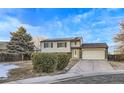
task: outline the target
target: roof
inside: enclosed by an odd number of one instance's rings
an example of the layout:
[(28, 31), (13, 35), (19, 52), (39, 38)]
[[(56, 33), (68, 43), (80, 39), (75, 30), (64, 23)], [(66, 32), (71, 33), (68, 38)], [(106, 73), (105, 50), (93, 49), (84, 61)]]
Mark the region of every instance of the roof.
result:
[(82, 48), (108, 48), (108, 45), (105, 43), (83, 43), (82, 46)]
[(9, 42), (0, 42), (0, 49), (7, 49), (7, 47), (6, 47), (8, 43)]
[(46, 39), (40, 42), (50, 42), (53, 41), (51, 42), (60, 41), (77, 41), (82, 39), (82, 37), (74, 37), (70, 38), (58, 38), (50, 39)]

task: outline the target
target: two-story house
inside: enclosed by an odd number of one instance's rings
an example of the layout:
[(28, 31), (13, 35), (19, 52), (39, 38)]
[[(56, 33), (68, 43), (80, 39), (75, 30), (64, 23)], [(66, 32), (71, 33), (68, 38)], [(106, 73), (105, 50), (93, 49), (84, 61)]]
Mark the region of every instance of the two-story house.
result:
[(83, 44), (83, 38), (81, 37), (76, 37), (72, 38), (63, 38), (51, 39), (47, 39), (40, 42), (41, 46), (41, 52), (46, 53), (63, 53), (63, 52), (67, 53), (71, 53), (73, 59), (74, 58), (90, 59), (101, 59), (99, 60), (103, 59), (101, 60), (107, 59), (107, 51), (108, 47), (107, 44), (103, 43), (87, 43)]

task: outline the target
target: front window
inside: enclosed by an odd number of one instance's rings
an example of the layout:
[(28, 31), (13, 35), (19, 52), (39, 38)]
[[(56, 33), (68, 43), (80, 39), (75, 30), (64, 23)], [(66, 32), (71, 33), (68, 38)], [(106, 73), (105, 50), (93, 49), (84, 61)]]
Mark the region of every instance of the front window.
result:
[(78, 41), (75, 41), (71, 42), (71, 44), (72, 47), (79, 46), (80, 46), (80, 42)]
[(67, 47), (67, 43), (65, 42), (60, 42), (62, 43), (57, 43), (57, 47), (59, 48), (60, 47)]
[(77, 42), (75, 42), (75, 45), (77, 45)]
[(44, 44), (44, 48), (53, 48), (53, 43), (51, 42), (45, 42)]

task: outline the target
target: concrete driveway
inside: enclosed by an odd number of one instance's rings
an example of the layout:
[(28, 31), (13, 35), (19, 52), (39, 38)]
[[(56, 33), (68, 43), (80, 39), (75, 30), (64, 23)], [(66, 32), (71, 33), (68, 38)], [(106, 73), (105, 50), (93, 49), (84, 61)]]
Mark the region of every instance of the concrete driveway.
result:
[(76, 73), (89, 72), (106, 72), (114, 70), (112, 66), (106, 61), (95, 61), (91, 60), (93, 61), (89, 60), (90, 61), (86, 60), (80, 60), (79, 62), (68, 71), (68, 73)]

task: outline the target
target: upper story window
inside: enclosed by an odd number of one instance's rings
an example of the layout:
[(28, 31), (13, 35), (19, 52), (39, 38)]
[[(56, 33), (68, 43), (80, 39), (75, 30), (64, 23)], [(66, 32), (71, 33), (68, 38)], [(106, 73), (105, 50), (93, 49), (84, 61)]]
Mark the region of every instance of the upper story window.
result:
[(51, 42), (44, 42), (44, 48), (53, 48), (53, 43)]
[(76, 41), (72, 41), (74, 42), (71, 42), (71, 46), (80, 46), (80, 42)]
[(57, 45), (58, 49), (60, 47), (67, 47), (67, 43), (65, 42), (61, 42), (57, 43)]
[(76, 40), (75, 42), (74, 42), (76, 46), (77, 44)]

